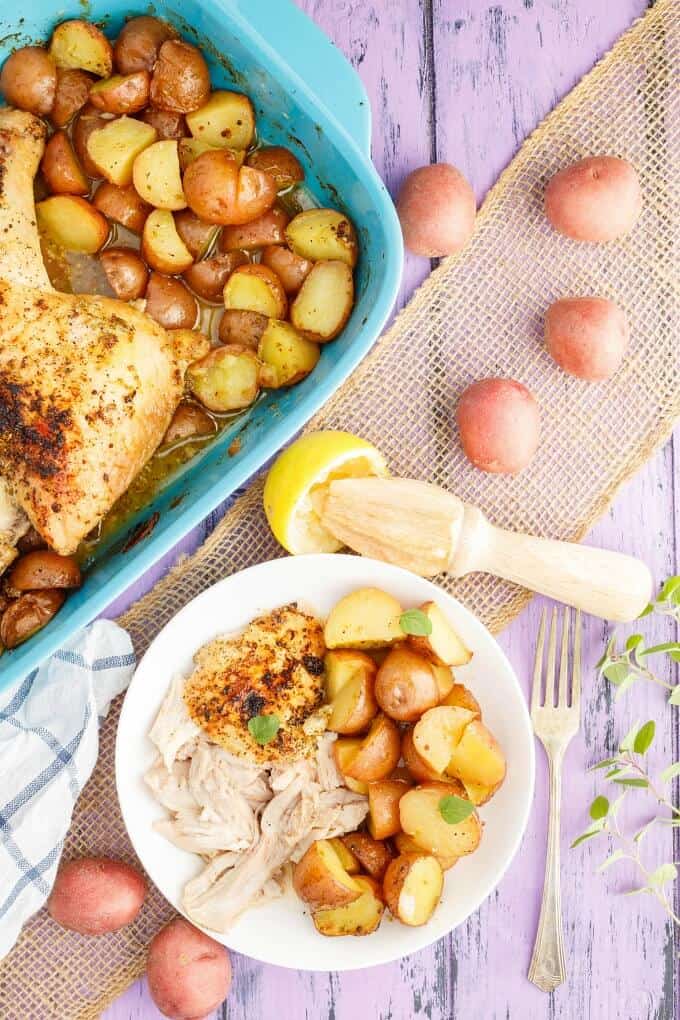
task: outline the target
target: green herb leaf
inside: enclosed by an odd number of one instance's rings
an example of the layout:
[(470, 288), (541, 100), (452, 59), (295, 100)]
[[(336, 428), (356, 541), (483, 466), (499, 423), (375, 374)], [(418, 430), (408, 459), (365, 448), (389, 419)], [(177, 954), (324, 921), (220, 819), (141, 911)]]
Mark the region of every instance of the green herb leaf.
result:
[(617, 686), (621, 684), (627, 679), (630, 674), (630, 669), (627, 662), (616, 662), (605, 667), (602, 671), (607, 680), (614, 685)]
[(641, 788), (648, 788), (649, 784), (648, 780), (643, 778), (615, 778), (611, 780), (615, 783), (623, 786)]
[(256, 742), (263, 746), (271, 742), (275, 737), (279, 729), (281, 724), (277, 715), (273, 714), (267, 715), (257, 715), (248, 720), (248, 729), (251, 735)]
[(598, 762), (590, 767), (587, 771), (593, 771), (605, 768), (609, 768), (610, 766), (618, 764), (618, 758), (607, 758)]
[(660, 644), (646, 648), (639, 655), (646, 657), (653, 654), (661, 652), (672, 653), (680, 653), (680, 642), (665, 642)]
[(644, 639), (642, 635), (638, 634), (633, 634), (635, 635), (630, 635), (626, 641), (625, 646), (626, 650), (630, 652), (634, 651), (644, 644)]
[(619, 767), (615, 767), (606, 772), (604, 778), (607, 780), (614, 778), (614, 777), (623, 773), (628, 770)]
[(669, 881), (674, 881), (678, 876), (677, 866), (671, 863), (667, 863), (661, 865), (648, 876), (648, 881), (651, 886), (656, 886), (661, 885)]
[(638, 616), (637, 619), (641, 619), (649, 615), (653, 612), (654, 607), (652, 603), (649, 603)]
[(659, 600), (669, 600), (676, 592), (680, 595), (680, 576), (672, 576), (664, 582), (660, 589), (658, 597)]
[(590, 816), (594, 821), (606, 817), (609, 811), (609, 800), (603, 796), (598, 796), (593, 801), (589, 809)]
[(655, 734), (655, 724), (654, 720), (648, 720), (637, 732), (633, 745), (633, 751), (637, 754), (644, 755), (652, 744)]
[(645, 893), (649, 893), (653, 891), (650, 887), (646, 886), (642, 886), (644, 887), (635, 888), (627, 891), (622, 894), (628, 896), (632, 896), (641, 894)]
[(664, 783), (669, 782), (677, 776), (680, 775), (680, 761), (672, 764), (667, 767), (661, 772), (660, 777)]
[(582, 834), (571, 843), (571, 849), (575, 848), (585, 841), (598, 835), (603, 831), (604, 825), (604, 818), (595, 822)]
[(639, 722), (636, 721), (624, 737), (620, 744), (620, 751), (624, 752), (633, 750), (633, 746), (639, 727)]
[(673, 688), (668, 699), (668, 703), (675, 706), (680, 705), (680, 683)]
[(608, 869), (613, 864), (622, 859), (626, 858), (626, 855), (623, 849), (617, 849), (608, 857), (603, 862), (597, 869), (598, 872), (602, 872)]
[(409, 609), (402, 613), (399, 619), (400, 628), (406, 634), (417, 636), (429, 636), (432, 632), (432, 623), (429, 617), (420, 609)]
[(474, 805), (468, 799), (454, 795), (450, 795), (441, 798), (438, 805), (441, 816), (448, 824), (453, 825), (463, 821), (473, 813), (474, 809)]

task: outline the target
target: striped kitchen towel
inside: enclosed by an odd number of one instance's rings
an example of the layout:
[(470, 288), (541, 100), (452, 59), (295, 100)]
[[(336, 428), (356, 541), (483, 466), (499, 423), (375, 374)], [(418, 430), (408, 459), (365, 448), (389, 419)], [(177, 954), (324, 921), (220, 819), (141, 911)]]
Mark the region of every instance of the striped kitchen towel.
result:
[(97, 621), (78, 634), (22, 682), (0, 695), (0, 959), (11, 949), (25, 921), (41, 907), (50, 892), (75, 803), (96, 762), (98, 751), (98, 722), (107, 714), (111, 700), (128, 686), (134, 670), (135, 660), (129, 635), (112, 621)]

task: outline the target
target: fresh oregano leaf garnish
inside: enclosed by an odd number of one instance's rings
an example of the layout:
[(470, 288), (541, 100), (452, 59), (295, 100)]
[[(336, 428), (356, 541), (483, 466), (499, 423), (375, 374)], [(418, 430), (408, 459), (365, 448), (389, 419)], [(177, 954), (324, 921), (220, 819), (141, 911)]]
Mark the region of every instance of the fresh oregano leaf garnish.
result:
[(281, 725), (279, 718), (276, 714), (266, 714), (254, 716), (248, 721), (248, 730), (255, 741), (262, 746), (266, 745), (274, 739)]
[(402, 631), (406, 634), (417, 636), (429, 636), (432, 632), (432, 623), (429, 617), (420, 609), (409, 609), (402, 613), (399, 619), (399, 624)]
[(470, 800), (454, 795), (448, 795), (441, 798), (438, 805), (440, 813), (445, 822), (452, 825), (462, 822), (472, 814), (474, 810), (474, 806)]

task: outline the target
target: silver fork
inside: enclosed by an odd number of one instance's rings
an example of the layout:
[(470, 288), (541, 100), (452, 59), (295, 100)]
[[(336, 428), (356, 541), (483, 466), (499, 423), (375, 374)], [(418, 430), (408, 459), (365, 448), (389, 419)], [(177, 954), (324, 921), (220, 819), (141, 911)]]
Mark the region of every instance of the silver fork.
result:
[(558, 686), (555, 686), (557, 636), (557, 609), (553, 609), (548, 644), (548, 655), (545, 679), (545, 699), (542, 698), (542, 669), (546, 622), (546, 610), (542, 615), (538, 634), (531, 700), (531, 716), (536, 736), (541, 740), (548, 758), (550, 785), (550, 800), (546, 866), (542, 902), (537, 934), (527, 978), (543, 991), (550, 992), (566, 980), (566, 971), (562, 927), (560, 878), (560, 831), (562, 762), (566, 748), (580, 726), (581, 661), (581, 612), (576, 613), (572, 654), (571, 695), (569, 699), (569, 609), (565, 608), (562, 634)]

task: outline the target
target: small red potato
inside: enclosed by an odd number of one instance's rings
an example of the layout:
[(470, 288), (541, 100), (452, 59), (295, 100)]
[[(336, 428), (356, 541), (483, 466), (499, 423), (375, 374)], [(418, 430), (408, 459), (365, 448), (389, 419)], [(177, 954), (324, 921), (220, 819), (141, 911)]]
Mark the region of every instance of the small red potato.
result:
[(280, 280), (287, 295), (296, 295), (306, 277), (313, 267), (313, 262), (299, 256), (282, 245), (269, 245), (262, 251), (262, 264), (274, 271)]
[(95, 79), (91, 74), (78, 68), (57, 68), (57, 77), (56, 92), (50, 118), (56, 128), (66, 127), (76, 113), (80, 111), (88, 101), (90, 87)]
[(592, 156), (581, 160), (563, 169), (553, 176), (546, 187), (544, 198), (545, 213), (550, 223), (558, 232), (576, 240), (603, 243), (622, 238), (634, 228), (642, 209), (642, 195), (637, 171), (627, 160), (611, 156)]
[(214, 434), (216, 430), (216, 425), (213, 419), (201, 408), (194, 404), (180, 403), (174, 414), (163, 440), (163, 445), (168, 445)]
[(204, 258), (211, 247), (220, 230), (218, 226), (202, 221), (191, 209), (185, 208), (174, 213), (175, 224), (178, 234), (194, 258), (198, 260)]
[(50, 113), (54, 104), (57, 86), (57, 68), (52, 56), (41, 46), (27, 46), (13, 52), (3, 64), (0, 74), (0, 90), (8, 105), (42, 116)]
[(85, 857), (63, 863), (60, 867), (47, 904), (48, 911), (53, 920), (62, 927), (84, 935), (99, 936), (115, 931), (132, 922), (137, 916), (143, 904), (147, 889), (145, 880), (135, 868), (122, 862), (105, 858)]
[(396, 204), (406, 248), (414, 254), (429, 257), (438, 257), (455, 254), (467, 245), (474, 231), (476, 212), (476, 202), (473, 190), (465, 177), (452, 164), (439, 163), (419, 168), (410, 173), (402, 185)]
[(426, 711), (439, 703), (439, 687), (430, 661), (401, 644), (392, 649), (378, 670), (375, 685), (375, 697), (379, 706), (388, 716), (401, 722), (411, 722), (416, 720)]
[(46, 589), (42, 590), (29, 591), (10, 601), (2, 613), (0, 620), (0, 647), (9, 649), (14, 648), (32, 636), (49, 623), (64, 603), (65, 593), (60, 589)]
[(137, 251), (131, 248), (121, 247), (109, 247), (100, 254), (99, 259), (109, 284), (117, 298), (124, 301), (130, 301), (143, 297), (146, 290), (148, 278), (148, 269), (144, 261)]
[(487, 378), (474, 383), (465, 390), (460, 399), (457, 410), (457, 420), (463, 452), (473, 465), (486, 472), (516, 474), (530, 463), (538, 447), (540, 431), (540, 414), (538, 404), (531, 392), (519, 382), (511, 379)]
[(234, 270), (248, 261), (244, 253), (239, 251), (234, 251), (215, 255), (195, 263), (182, 273), (185, 281), (196, 294), (205, 301), (214, 304), (222, 304), (224, 286), (229, 277)]
[(386, 903), (392, 915), (404, 924), (411, 926), (419, 926), (427, 923), (439, 902), (443, 888), (443, 874), (441, 864), (435, 856), (421, 853), (404, 853), (391, 862), (384, 877), (383, 887)]
[(210, 94), (210, 78), (207, 65), (200, 51), (194, 46), (176, 39), (167, 39), (160, 47), (153, 71), (150, 87), (150, 99), (153, 106), (166, 111), (184, 114), (197, 110), (206, 102)]
[(277, 195), (275, 179), (262, 171), (246, 166), (240, 166), (238, 160), (229, 149), (210, 149), (202, 153), (187, 166), (183, 180), (184, 190), (189, 206), (198, 217), (207, 222), (220, 225), (241, 225), (259, 217), (273, 205)]
[(62, 556), (49, 549), (36, 549), (27, 553), (16, 560), (7, 576), (7, 584), (13, 592), (19, 592), (49, 589), (76, 588), (81, 585), (81, 572), (76, 560), (69, 556)]
[(295, 866), (293, 872), (293, 886), (298, 896), (315, 909), (324, 906), (339, 906), (351, 902), (359, 897), (361, 891), (352, 875), (345, 870), (343, 859), (329, 840), (318, 840), (313, 843)]
[(108, 218), (122, 225), (136, 234), (141, 234), (147, 217), (152, 208), (140, 198), (132, 184), (125, 186), (119, 186), (104, 180), (99, 186), (93, 198), (93, 205)]
[(413, 778), (418, 782), (437, 781), (441, 780), (443, 774), (437, 771), (425, 762), (416, 749), (413, 740), (413, 728), (408, 728), (403, 732), (401, 752), (406, 767)]
[(547, 311), (544, 324), (544, 332), (547, 349), (558, 365), (570, 374), (589, 381), (598, 381), (610, 378), (619, 369), (628, 346), (630, 335), (629, 323), (625, 312), (609, 299), (595, 297), (568, 297), (554, 302)]
[(149, 107), (140, 114), (140, 119), (154, 128), (159, 139), (164, 140), (174, 139), (179, 140), (188, 135), (184, 115)]
[(281, 208), (273, 207), (256, 219), (239, 226), (225, 226), (220, 234), (219, 247), (222, 252), (237, 250), (254, 250), (270, 245), (281, 244), (285, 242), (285, 228), (289, 219), (287, 213)]
[(401, 829), (399, 813), (399, 800), (409, 789), (412, 783), (405, 779), (391, 778), (374, 782), (368, 783), (369, 814), (367, 823), (370, 834), (375, 840), (381, 840), (389, 838), (397, 834)]
[(182, 918), (176, 918), (159, 931), (150, 943), (147, 960), (147, 981), (152, 999), (163, 1015), (173, 1020), (197, 1020), (204, 1017), (218, 1007), (228, 995), (231, 986), (232, 974), (229, 954), (225, 948)]
[(119, 72), (126, 75), (143, 70), (152, 72), (161, 46), (167, 40), (175, 37), (177, 32), (168, 24), (152, 16), (139, 16), (129, 20), (122, 28), (115, 43), (113, 53), (115, 65)]
[(248, 165), (271, 174), (275, 179), (279, 191), (284, 190), (304, 180), (304, 171), (299, 161), (291, 151), (283, 147), (277, 146), (259, 148), (251, 153), (246, 160)]
[(166, 329), (191, 329), (195, 326), (199, 312), (197, 300), (181, 280), (152, 271), (149, 277), (146, 293), (146, 313)]
[(356, 752), (345, 766), (345, 774), (351, 778), (366, 783), (387, 778), (398, 764), (401, 753), (400, 732), (395, 722), (380, 712), (373, 720), (367, 734), (362, 740)]
[(393, 853), (388, 844), (376, 839), (364, 832), (353, 832), (341, 837), (342, 842), (358, 861), (364, 871), (374, 879), (381, 881), (388, 866), (393, 858)]
[(49, 190), (52, 194), (87, 195), (89, 191), (89, 183), (79, 163), (67, 133), (61, 130), (54, 133), (47, 143), (41, 162), (41, 168), (43, 176)]
[(115, 75), (110, 78), (98, 81), (90, 88), (90, 101), (94, 107), (105, 112), (118, 115), (134, 113), (143, 109), (148, 104), (150, 77), (148, 72), (141, 70), (128, 75)]

